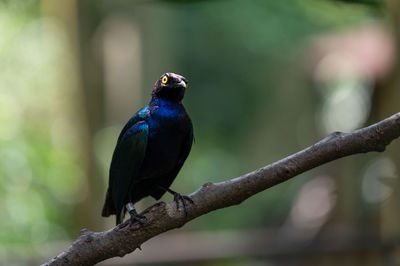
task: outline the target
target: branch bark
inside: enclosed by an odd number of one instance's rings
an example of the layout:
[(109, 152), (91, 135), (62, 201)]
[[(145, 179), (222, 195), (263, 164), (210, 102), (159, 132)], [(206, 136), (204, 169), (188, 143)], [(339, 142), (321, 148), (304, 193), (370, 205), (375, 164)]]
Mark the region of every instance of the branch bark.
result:
[(301, 151), (269, 165), (239, 177), (219, 183), (207, 183), (190, 195), (194, 202), (188, 206), (188, 216), (185, 216), (181, 207), (177, 210), (175, 202), (166, 203), (162, 202), (155, 204), (142, 213), (147, 219), (147, 223), (143, 225), (135, 224), (131, 226), (123, 226), (128, 222), (104, 232), (93, 232), (86, 229), (81, 230), (79, 237), (69, 248), (43, 265), (92, 265), (109, 258), (117, 256), (121, 257), (133, 251), (150, 238), (172, 229), (181, 227), (189, 221), (214, 210), (239, 204), (251, 196), (257, 193), (287, 180), (308, 170), (345, 156), (373, 151), (382, 152), (390, 142), (400, 136), (400, 112), (388, 118), (368, 127), (357, 130), (351, 133), (334, 132), (317, 143)]

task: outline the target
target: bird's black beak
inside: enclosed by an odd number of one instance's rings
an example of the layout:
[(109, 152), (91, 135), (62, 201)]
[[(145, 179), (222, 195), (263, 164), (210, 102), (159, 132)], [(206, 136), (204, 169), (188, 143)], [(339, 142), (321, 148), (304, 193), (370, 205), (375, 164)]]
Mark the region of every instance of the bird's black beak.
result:
[(177, 83), (178, 87), (182, 87), (186, 89), (187, 87), (187, 80), (184, 78), (182, 78), (178, 84)]

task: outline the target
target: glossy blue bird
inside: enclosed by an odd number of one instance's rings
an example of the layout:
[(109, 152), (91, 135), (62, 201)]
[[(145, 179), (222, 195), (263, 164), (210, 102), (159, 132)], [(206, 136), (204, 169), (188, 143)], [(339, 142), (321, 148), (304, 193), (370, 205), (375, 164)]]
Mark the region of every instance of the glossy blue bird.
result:
[(133, 204), (145, 197), (151, 196), (157, 200), (166, 192), (173, 194), (178, 209), (180, 201), (187, 216), (186, 201), (193, 203), (190, 197), (181, 195), (169, 188), (183, 165), (191, 149), (193, 138), (193, 128), (192, 123), (182, 103), (187, 84), (187, 80), (182, 76), (172, 73), (164, 73), (155, 84), (150, 103), (134, 114), (121, 131), (112, 158), (109, 174), (109, 184), (103, 209), (102, 216), (107, 217), (111, 215), (116, 215), (116, 225), (121, 224), (127, 210), (131, 217), (131, 223), (136, 221), (143, 223), (144, 216), (137, 214)]

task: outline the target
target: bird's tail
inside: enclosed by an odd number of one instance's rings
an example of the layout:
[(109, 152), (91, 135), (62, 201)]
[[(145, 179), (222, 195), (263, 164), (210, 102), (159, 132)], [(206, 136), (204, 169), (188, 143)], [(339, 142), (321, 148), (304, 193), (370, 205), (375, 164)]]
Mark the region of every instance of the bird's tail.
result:
[(107, 217), (113, 214), (116, 214), (116, 211), (111, 194), (109, 190), (107, 190), (106, 199), (103, 207), (102, 214), (103, 217)]
[(119, 214), (116, 214), (116, 225), (117, 225), (123, 222), (125, 216), (126, 210), (125, 205)]
[(123, 220), (126, 212), (125, 205), (119, 213), (117, 210), (116, 210), (112, 196), (109, 190), (108, 190), (106, 195), (106, 199), (102, 210), (102, 216), (104, 217), (108, 217), (115, 214), (116, 216), (116, 225), (120, 224)]

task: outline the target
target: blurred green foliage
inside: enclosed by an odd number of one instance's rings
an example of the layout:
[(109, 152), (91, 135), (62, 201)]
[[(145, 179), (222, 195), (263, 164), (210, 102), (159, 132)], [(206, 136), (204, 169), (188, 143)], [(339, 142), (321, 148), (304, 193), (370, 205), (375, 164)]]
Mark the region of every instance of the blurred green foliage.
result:
[(379, 0), (332, 0), (335, 1), (341, 1), (346, 3), (350, 3), (361, 4), (369, 6), (373, 8), (381, 8), (385, 5), (385, 1)]
[[(57, 27), (55, 23), (41, 19), (38, 10), (38, 2), (28, 1), (17, 1), (1, 4), (0, 13), (0, 85), (0, 202), (1, 211), (0, 228), (0, 254), (5, 255), (10, 247), (15, 252), (31, 253), (34, 246), (67, 237), (73, 222), (70, 218), (73, 205), (76, 201), (76, 193), (83, 183), (82, 173), (77, 146), (76, 133), (70, 116), (74, 103), (71, 85), (74, 79), (74, 73), (71, 68), (70, 52), (67, 44), (67, 38)], [(68, 81), (69, 85), (64, 85)]]

